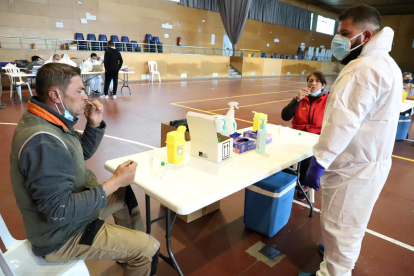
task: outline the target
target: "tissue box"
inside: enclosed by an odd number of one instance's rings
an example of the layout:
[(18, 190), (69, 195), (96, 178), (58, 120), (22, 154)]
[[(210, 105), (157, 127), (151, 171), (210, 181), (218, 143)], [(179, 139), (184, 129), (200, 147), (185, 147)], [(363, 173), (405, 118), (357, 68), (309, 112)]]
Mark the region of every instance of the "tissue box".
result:
[(240, 153), (246, 152), (252, 150), (256, 148), (256, 141), (248, 138), (239, 137), (235, 137), (237, 138), (233, 138), (233, 152), (241, 154)]
[[(257, 140), (257, 132), (255, 132), (251, 130), (247, 131), (243, 133), (243, 137), (248, 138), (254, 139)], [(272, 134), (268, 133), (267, 135), (266, 144), (270, 144), (268, 143), (272, 142)]]

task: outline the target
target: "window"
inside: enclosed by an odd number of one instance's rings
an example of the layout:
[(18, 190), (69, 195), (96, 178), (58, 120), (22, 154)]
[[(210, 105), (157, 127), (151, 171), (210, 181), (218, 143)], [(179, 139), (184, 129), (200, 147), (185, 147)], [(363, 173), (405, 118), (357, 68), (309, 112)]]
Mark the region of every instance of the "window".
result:
[(316, 30), (318, 32), (330, 35), (334, 35), (335, 20), (318, 15)]
[(313, 20), (313, 13), (311, 13), (311, 17), (310, 26), (310, 30), (312, 30)]

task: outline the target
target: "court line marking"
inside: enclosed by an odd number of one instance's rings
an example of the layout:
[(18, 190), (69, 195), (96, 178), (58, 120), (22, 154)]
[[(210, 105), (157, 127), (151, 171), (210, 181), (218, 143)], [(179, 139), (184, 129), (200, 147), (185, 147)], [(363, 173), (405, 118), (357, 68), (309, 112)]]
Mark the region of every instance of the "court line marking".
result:
[[(366, 229), (366, 232), (378, 237), (407, 249), (414, 252), (414, 247), (384, 235), (369, 229)], [(118, 140), (140, 145), (149, 148), (153, 149), (157, 149), (157, 147), (155, 147), (141, 143), (130, 140), (112, 136), (108, 135), (104, 135), (104, 137), (106, 137)], [(299, 205), (303, 206), (307, 208), (310, 208), (310, 206), (304, 203), (300, 202), (296, 200), (293, 200), (293, 202)], [(0, 125), (17, 125), (17, 123), (4, 123), (0, 122)], [(314, 207), (314, 211), (320, 213), (321, 213), (321, 210)], [(407, 159), (412, 161), (413, 163), (414, 161), (414, 160), (409, 159)], [(403, 158), (401, 159), (405, 159), (407, 158)]]
[(407, 161), (414, 162), (414, 160), (412, 159), (407, 158), (399, 156), (393, 155), (392, 156), (392, 157), (400, 159)]
[[(277, 101), (267, 102), (261, 103), (248, 105), (240, 106), (238, 107), (247, 107), (254, 106), (263, 105), (267, 104), (281, 102), (286, 101), (290, 101), (293, 99), (287, 99), (283, 100), (279, 100)], [(210, 112), (214, 111), (227, 110), (229, 109), (227, 108), (224, 108), (220, 109), (210, 110)]]
[[(126, 142), (139, 145), (148, 148), (153, 149), (157, 149), (157, 147), (156, 147), (142, 143), (130, 140), (104, 134), (106, 135), (103, 136), (109, 138)], [(17, 123), (6, 123), (0, 122), (0, 125), (12, 125), (17, 126)], [(81, 133), (83, 133), (83, 131), (81, 130), (75, 130)]]
[[(389, 237), (367, 228), (366, 231), (368, 233), (387, 241), (395, 244), (399, 246), (407, 249), (414, 252), (414, 246), (412, 246)], [(310, 206), (302, 202), (300, 202), (294, 199), (293, 202), (297, 204), (307, 208), (310, 209)], [(318, 213), (321, 213), (321, 210), (314, 207), (313, 210)]]
[(261, 93), (244, 95), (234, 96), (218, 98), (205, 99), (201, 100), (188, 101), (171, 103), (172, 104), (177, 104), (188, 103), (199, 102), (216, 100), (225, 99), (242, 97), (246, 97), (262, 95), (274, 94), (281, 93), (286, 93), (290, 92), (299, 91), (296, 89), (294, 90), (290, 90), (271, 92)]

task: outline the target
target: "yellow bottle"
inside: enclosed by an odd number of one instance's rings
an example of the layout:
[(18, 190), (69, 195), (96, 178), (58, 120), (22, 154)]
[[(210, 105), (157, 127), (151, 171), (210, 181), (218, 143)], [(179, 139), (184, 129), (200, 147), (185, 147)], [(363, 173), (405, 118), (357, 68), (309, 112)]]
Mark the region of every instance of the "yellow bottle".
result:
[(185, 141), (185, 135), (186, 127), (184, 126), (179, 126), (177, 130), (178, 131), (174, 131), (167, 133), (167, 139), (166, 143), (168, 163), (173, 164), (178, 164), (182, 162), (183, 161)]
[(407, 92), (405, 91), (403, 91), (402, 96), (402, 102), (405, 102), (407, 96)]
[[(258, 113), (254, 111), (252, 112), (255, 114), (254, 117), (253, 131), (257, 131), (258, 130), (260, 126), (262, 121), (259, 119), (264, 119), (265, 127), (267, 127), (267, 125), (268, 115), (263, 113)], [(258, 119), (260, 120), (255, 120)]]

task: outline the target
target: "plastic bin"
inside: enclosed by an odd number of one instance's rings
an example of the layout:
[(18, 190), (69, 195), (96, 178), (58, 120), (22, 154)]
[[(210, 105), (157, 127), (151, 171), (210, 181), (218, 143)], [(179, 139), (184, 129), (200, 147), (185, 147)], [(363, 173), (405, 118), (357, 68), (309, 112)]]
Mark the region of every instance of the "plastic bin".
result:
[(297, 178), (296, 176), (283, 172), (279, 172), (257, 183), (246, 188), (245, 193), (244, 223), (246, 227), (252, 230), (268, 237), (272, 237), (282, 228), (286, 225), (290, 217)]
[(411, 121), (411, 117), (408, 117), (401, 115), (400, 116), (397, 129), (396, 138), (397, 142), (399, 140), (405, 140), (407, 137), (408, 132)]

